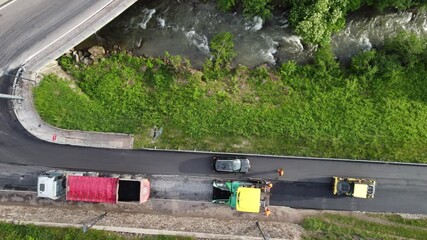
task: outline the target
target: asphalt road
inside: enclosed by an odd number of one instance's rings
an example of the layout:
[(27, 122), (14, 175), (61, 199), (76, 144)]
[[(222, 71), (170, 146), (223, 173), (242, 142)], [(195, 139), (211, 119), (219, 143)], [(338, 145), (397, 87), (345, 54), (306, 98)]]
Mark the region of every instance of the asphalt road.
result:
[[(427, 167), (406, 166), (389, 164), (345, 162), (307, 159), (260, 157), (251, 157), (252, 171), (244, 177), (258, 177), (276, 180), (271, 204), (302, 208), (372, 211), (385, 211), (415, 213), (427, 213)], [(0, 99), (0, 162), (72, 169), (81, 169), (105, 171), (156, 174), (204, 176), (231, 178), (230, 176), (213, 174), (211, 168), (211, 154), (117, 150), (98, 149), (57, 145), (40, 141), (29, 135), (14, 118), (5, 99)], [(58, 0), (36, 0), (34, 1), (18, 1), (24, 4), (9, 11), (0, 11), (0, 40), (1, 46), (0, 69), (9, 69), (18, 65), (42, 49), (44, 41), (58, 35), (51, 32), (61, 29), (76, 20), (72, 17), (78, 12), (91, 10), (88, 6), (97, 0), (80, 0), (76, 1)], [(331, 193), (331, 179), (333, 175), (376, 178), (378, 186), (375, 199), (367, 200), (334, 197)], [(0, 80), (0, 93), (7, 93), (12, 78), (3, 76)], [(285, 176), (279, 180), (275, 172), (278, 167), (285, 168)], [(16, 21), (17, 16), (20, 20)]]

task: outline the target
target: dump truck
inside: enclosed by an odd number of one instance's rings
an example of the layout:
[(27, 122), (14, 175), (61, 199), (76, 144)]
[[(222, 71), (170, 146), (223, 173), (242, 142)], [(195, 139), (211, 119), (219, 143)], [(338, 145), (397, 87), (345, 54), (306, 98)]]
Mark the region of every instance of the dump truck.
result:
[(257, 179), (249, 179), (247, 180), (213, 180), (213, 198), (212, 202), (219, 204), (225, 204), (229, 205), (233, 209), (242, 212), (259, 213), (261, 209), (268, 216), (271, 210), (268, 209), (270, 197), (270, 189), (273, 185), (271, 183), (265, 180)]
[(133, 202), (136, 203), (143, 203), (148, 200), (150, 193), (150, 183), (148, 179), (144, 178), (140, 175), (101, 174), (97, 172), (77, 172), (56, 170), (52, 170), (43, 173), (38, 176), (38, 181), (37, 192), (39, 198), (47, 198), (55, 200), (65, 197), (65, 200), (70, 201), (95, 202), (100, 203), (108, 203), (115, 204), (120, 202), (127, 203)]
[(371, 179), (355, 178), (333, 177), (333, 195), (343, 195), (350, 196), (358, 198), (374, 198), (375, 191), (376, 181)]

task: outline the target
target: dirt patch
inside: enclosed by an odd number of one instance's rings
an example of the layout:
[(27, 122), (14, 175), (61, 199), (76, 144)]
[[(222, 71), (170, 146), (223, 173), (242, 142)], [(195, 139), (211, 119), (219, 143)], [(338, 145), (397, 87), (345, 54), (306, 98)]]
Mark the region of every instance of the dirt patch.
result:
[(41, 80), (42, 77), (49, 74), (53, 74), (58, 76), (59, 77), (67, 80), (71, 82), (75, 82), (74, 81), (70, 75), (69, 75), (59, 66), (57, 61), (52, 61), (41, 69), (39, 73), (37, 80)]
[(49, 74), (53, 74), (59, 77), (60, 78), (67, 80), (69, 84), (68, 86), (76, 92), (80, 94), (82, 94), (81, 90), (80, 90), (76, 84), (76, 80), (63, 70), (59, 65), (57, 61), (52, 61), (41, 69), (36, 78), (36, 81), (39, 82), (44, 78), (42, 77), (49, 75)]

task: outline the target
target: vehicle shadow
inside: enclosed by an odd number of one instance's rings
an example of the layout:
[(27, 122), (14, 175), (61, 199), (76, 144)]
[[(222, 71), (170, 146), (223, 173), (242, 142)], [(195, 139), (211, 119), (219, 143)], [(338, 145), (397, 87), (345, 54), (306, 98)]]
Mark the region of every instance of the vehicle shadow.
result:
[(311, 205), (315, 208), (322, 208), (322, 203), (326, 200), (333, 200), (337, 198), (332, 192), (332, 186), (330, 183), (326, 183), (322, 178), (321, 181), (316, 181), (311, 182), (301, 181), (296, 182), (282, 181), (277, 181), (273, 182), (273, 187), (271, 190), (272, 197), (271, 198), (271, 205), (283, 205), (293, 207), (306, 207), (307, 205)]

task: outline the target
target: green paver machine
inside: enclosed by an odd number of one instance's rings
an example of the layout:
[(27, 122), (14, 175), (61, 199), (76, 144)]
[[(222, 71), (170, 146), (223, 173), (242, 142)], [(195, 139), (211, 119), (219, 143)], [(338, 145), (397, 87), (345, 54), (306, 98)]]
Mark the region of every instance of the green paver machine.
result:
[(213, 183), (213, 198), (212, 202), (219, 204), (228, 204), (231, 208), (241, 212), (259, 213), (261, 209), (267, 216), (270, 214), (269, 205), (270, 194), (270, 190), (272, 186), (271, 182), (265, 180), (257, 179), (250, 179), (246, 180), (215, 180)]

